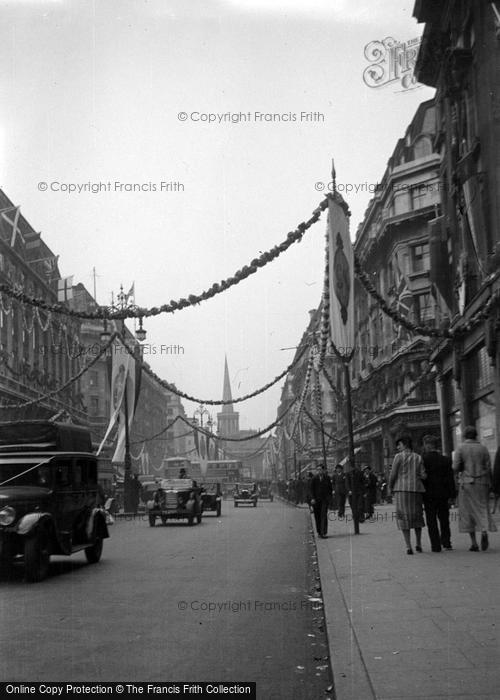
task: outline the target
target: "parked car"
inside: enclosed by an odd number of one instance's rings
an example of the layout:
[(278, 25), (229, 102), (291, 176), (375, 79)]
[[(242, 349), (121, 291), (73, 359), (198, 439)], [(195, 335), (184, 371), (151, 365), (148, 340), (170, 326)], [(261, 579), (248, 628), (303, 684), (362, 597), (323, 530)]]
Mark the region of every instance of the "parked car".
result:
[(220, 483), (213, 482), (215, 483), (206, 483), (201, 485), (201, 490), (202, 512), (204, 513), (210, 511), (215, 513), (217, 517), (221, 517), (222, 493)]
[(154, 528), (157, 517), (165, 525), (168, 519), (187, 519), (189, 526), (195, 522), (202, 523), (202, 506), (200, 490), (195, 481), (188, 478), (183, 479), (161, 479), (159, 488), (155, 491), (153, 499), (147, 502), (147, 508), (150, 526)]
[(256, 483), (245, 483), (243, 484), (236, 484), (233, 497), (234, 499), (234, 508), (241, 504), (257, 506), (258, 497)]
[(91, 451), (91, 438), (89, 432), (77, 426), (41, 420), (0, 422), (0, 566), (2, 570), (10, 568), (17, 560), (24, 560), (25, 576), (29, 582), (42, 581), (48, 574), (51, 554), (68, 555), (83, 550), (89, 563), (97, 563), (101, 557), (104, 539), (109, 536), (97, 480), (97, 458)]

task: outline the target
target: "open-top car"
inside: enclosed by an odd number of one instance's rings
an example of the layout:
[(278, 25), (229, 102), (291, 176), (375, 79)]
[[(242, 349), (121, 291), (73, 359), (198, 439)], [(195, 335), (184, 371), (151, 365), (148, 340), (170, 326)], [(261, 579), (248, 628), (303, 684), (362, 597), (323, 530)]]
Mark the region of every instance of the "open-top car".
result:
[(257, 487), (255, 483), (236, 484), (233, 496), (234, 500), (234, 507), (238, 507), (238, 505), (251, 505), (256, 508), (258, 499)]
[(170, 519), (187, 519), (189, 526), (195, 522), (202, 523), (202, 506), (200, 490), (195, 481), (189, 478), (182, 479), (161, 479), (159, 487), (155, 492), (153, 499), (147, 502), (147, 508), (150, 526), (154, 527), (158, 517), (163, 525)]
[(0, 566), (3, 571), (9, 568), (19, 559), (24, 561), (26, 579), (31, 582), (41, 581), (48, 575), (50, 556), (54, 554), (68, 555), (83, 550), (89, 563), (97, 563), (101, 556), (104, 539), (109, 536), (97, 483), (97, 458), (91, 451), (91, 433), (75, 425), (54, 423), (46, 420), (0, 422)]
[(201, 486), (202, 513), (211, 512), (215, 512), (217, 517), (221, 517), (222, 493), (220, 483), (215, 482), (211, 483), (203, 483)]

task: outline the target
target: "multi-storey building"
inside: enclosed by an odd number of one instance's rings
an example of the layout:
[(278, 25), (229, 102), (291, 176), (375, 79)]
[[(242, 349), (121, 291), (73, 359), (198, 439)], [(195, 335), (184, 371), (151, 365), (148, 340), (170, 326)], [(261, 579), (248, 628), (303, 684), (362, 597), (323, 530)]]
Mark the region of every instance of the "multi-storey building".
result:
[[(79, 333), (80, 325), (78, 320), (40, 310), (30, 305), (21, 303), (3, 294), (0, 298), (0, 406), (0, 416), (3, 420), (29, 418), (43, 418), (64, 415), (77, 423), (85, 423), (87, 415), (79, 381), (72, 383), (66, 388), (40, 402), (21, 408), (15, 407), (61, 388), (79, 370), (82, 362)], [(14, 288), (52, 304), (65, 300), (68, 292), (66, 281), (61, 278), (58, 267), (58, 258), (4, 193), (0, 189), (0, 281)]]
[(438, 282), (449, 307), (454, 339), (442, 343), (433, 356), (440, 373), (442, 439), (446, 452), (452, 451), (461, 440), (463, 427), (469, 424), (476, 425), (480, 439), (493, 455), (499, 444), (500, 424), (500, 356), (498, 296), (500, 292), (500, 6), (498, 2), (449, 0), (439, 3), (428, 0), (417, 0), (413, 15), (425, 25), (415, 72), (418, 81), (436, 88), (437, 131), (434, 142), (441, 155), (440, 179), (443, 197), (442, 210), (436, 248), (441, 275)]
[[(435, 103), (431, 100), (420, 105), (403, 138), (398, 141), (383, 177), (358, 229), (354, 249), (362, 268), (369, 276), (379, 293), (390, 305), (416, 324), (429, 327), (439, 326), (446, 320), (437, 301), (431, 278), (429, 232), (440, 215), (440, 186), (439, 179), (440, 155), (433, 150), (435, 131)], [(356, 349), (351, 365), (352, 397), (356, 447), (360, 450), (359, 459), (372, 465), (375, 471), (385, 471), (395, 452), (395, 439), (398, 433), (408, 432), (418, 444), (425, 433), (440, 434), (439, 409), (437, 404), (434, 379), (430, 376), (408, 395), (413, 385), (428, 369), (432, 342), (428, 338), (406, 330), (385, 314), (377, 301), (366, 292), (360, 281), (355, 279), (355, 309)], [(345, 431), (345, 424), (337, 427)], [(344, 386), (339, 375), (339, 386)]]

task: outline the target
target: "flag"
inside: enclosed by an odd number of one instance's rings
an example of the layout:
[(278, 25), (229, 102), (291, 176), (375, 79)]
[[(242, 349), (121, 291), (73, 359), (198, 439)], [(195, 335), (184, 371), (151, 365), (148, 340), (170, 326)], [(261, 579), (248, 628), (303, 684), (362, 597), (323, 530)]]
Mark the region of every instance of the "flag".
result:
[(453, 282), (446, 237), (446, 230), (444, 226), (444, 217), (442, 216), (429, 222), (430, 280), (433, 287), (439, 294), (442, 301), (441, 306), (445, 305), (447, 307), (442, 311), (447, 311), (451, 313), (453, 306), (453, 295), (452, 282)]
[(130, 302), (135, 303), (135, 282), (134, 282), (131, 287), (129, 291), (126, 295), (126, 304), (129, 304)]
[(43, 264), (44, 268), (44, 272), (48, 277), (52, 277), (52, 276), (56, 271), (59, 255), (55, 256), (48, 256), (40, 260)]
[[(25, 240), (18, 226), (20, 214), (20, 206), (16, 207), (11, 207), (1, 210), (0, 215), (2, 234), (6, 231), (6, 236), (2, 236), (8, 238), (11, 247), (14, 247), (17, 236), (18, 235), (24, 245)], [(4, 226), (4, 221), (8, 225)]]
[[(398, 254), (396, 251), (395, 260), (395, 270), (397, 279), (394, 291), (395, 298), (394, 307), (399, 314), (410, 320), (410, 313), (413, 307), (413, 295), (410, 288), (408, 279), (400, 264)], [(400, 340), (404, 340), (410, 337), (409, 331), (405, 327), (395, 321), (393, 324), (393, 331), (396, 337)]]
[(329, 281), (330, 303), (330, 327), (332, 341), (341, 355), (350, 356), (354, 346), (354, 276), (353, 251), (349, 233), (349, 226), (346, 214), (342, 206), (331, 197), (329, 203), (328, 230), (329, 252)]
[(72, 291), (73, 283), (73, 275), (68, 277), (59, 279), (58, 282), (58, 302), (65, 302), (73, 298), (73, 289)]

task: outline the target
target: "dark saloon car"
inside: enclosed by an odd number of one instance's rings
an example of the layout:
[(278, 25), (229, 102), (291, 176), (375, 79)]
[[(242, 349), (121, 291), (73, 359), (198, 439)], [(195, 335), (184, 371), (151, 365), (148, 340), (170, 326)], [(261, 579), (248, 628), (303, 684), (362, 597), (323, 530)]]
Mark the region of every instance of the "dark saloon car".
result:
[(266, 483), (259, 485), (258, 490), (258, 495), (259, 499), (264, 500), (268, 500), (271, 502), (273, 501), (274, 497), (271, 485)]
[(215, 512), (217, 518), (221, 516), (222, 495), (221, 486), (219, 483), (206, 483), (201, 485), (201, 491), (202, 511), (203, 513), (210, 512)]
[(234, 507), (238, 507), (238, 505), (251, 505), (256, 508), (257, 504), (258, 498), (257, 488), (255, 483), (245, 483), (243, 484), (236, 484), (233, 497), (234, 499)]
[(74, 425), (53, 423), (45, 420), (0, 422), (0, 569), (4, 571), (23, 559), (26, 579), (31, 582), (41, 581), (48, 575), (50, 555), (68, 555), (83, 550), (89, 563), (97, 563), (101, 557), (104, 539), (109, 536), (97, 481), (97, 458), (91, 451), (90, 433), (84, 429)]
[(150, 526), (154, 528), (157, 517), (165, 525), (168, 519), (187, 519), (189, 526), (195, 522), (202, 523), (202, 506), (200, 490), (195, 481), (189, 478), (181, 479), (162, 479), (159, 488), (155, 491), (153, 499), (147, 502), (147, 508)]

